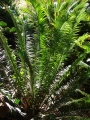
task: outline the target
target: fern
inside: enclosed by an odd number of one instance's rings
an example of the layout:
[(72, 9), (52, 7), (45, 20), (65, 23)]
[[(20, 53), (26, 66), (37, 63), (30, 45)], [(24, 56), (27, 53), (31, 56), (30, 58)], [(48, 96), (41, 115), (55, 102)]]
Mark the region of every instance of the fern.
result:
[[(80, 109), (79, 102), (82, 109), (83, 104), (82, 103), (89, 100), (90, 95), (79, 89), (82, 85), (85, 82), (89, 79), (89, 75), (90, 67), (83, 62), (89, 52), (89, 46), (84, 41), (89, 37), (88, 33), (80, 37), (77, 34), (79, 30), (79, 24), (81, 20), (83, 20), (86, 16), (84, 7), (85, 3), (84, 1), (80, 1), (72, 2), (72, 0), (68, 0), (64, 2), (58, 0), (55, 8), (53, 2), (48, 0), (44, 1), (44, 0), (39, 1), (33, 0), (25, 0), (30, 5), (32, 9), (28, 8), (23, 9), (22, 11), (28, 12), (21, 17), (23, 18), (18, 17), (17, 14), (13, 13), (12, 10), (7, 7), (7, 10), (11, 17), (13, 21), (17, 34), (17, 43), (16, 41), (17, 47), (15, 52), (8, 46), (7, 41), (8, 41), (0, 30), (0, 37), (2, 45), (5, 50), (9, 60), (14, 73), (12, 77), (13, 79), (15, 76), (15, 87), (18, 91), (22, 91), (21, 96), (30, 94), (28, 98), (30, 102), (27, 111), (30, 111), (32, 113), (31, 118), (38, 114), (40, 110), (40, 112), (45, 114), (56, 113), (55, 111), (58, 110), (60, 114), (57, 115), (63, 116), (63, 111), (65, 116), (68, 112), (70, 115), (73, 110), (73, 106), (77, 105), (76, 110)], [(77, 50), (77, 58), (69, 65), (65, 67), (65, 62), (71, 55), (71, 51), (75, 51), (77, 47), (81, 48), (84, 52)], [(75, 99), (72, 95), (78, 92), (84, 96), (80, 98)], [(19, 65), (17, 65), (17, 56), (19, 59)], [(28, 18), (29, 13), (30, 17)], [(30, 28), (28, 27), (30, 24)], [(27, 97), (26, 102), (27, 104)], [(18, 18), (18, 23), (17, 21)], [(83, 17), (84, 14), (84, 18)]]

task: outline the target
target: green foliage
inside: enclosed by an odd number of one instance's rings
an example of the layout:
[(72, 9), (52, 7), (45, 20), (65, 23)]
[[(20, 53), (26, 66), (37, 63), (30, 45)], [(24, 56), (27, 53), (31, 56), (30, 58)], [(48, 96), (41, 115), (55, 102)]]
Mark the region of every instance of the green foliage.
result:
[(3, 27), (7, 26), (7, 24), (5, 22), (1, 21), (0, 22), (0, 26)]
[[(57, 1), (57, 5), (55, 8), (53, 2), (48, 0), (44, 1), (44, 0), (39, 1), (33, 0), (26, 0), (29, 5), (32, 6), (32, 9), (28, 8), (22, 10), (28, 13), (18, 16), (10, 8), (6, 8), (12, 19), (17, 35), (17, 39), (16, 43), (17, 47), (15, 51), (9, 47), (7, 38), (3, 34), (1, 28), (0, 35), (0, 41), (5, 51), (11, 67), (13, 71), (11, 83), (18, 93), (22, 96), (29, 94), (29, 100), (30, 102), (29, 111), (33, 111), (32, 116), (37, 115), (39, 111), (44, 114), (55, 113), (58, 108), (59, 114), (61, 117), (64, 113), (64, 117), (68, 112), (71, 116), (71, 112), (73, 111), (73, 106), (77, 105), (76, 110), (81, 108), (78, 103), (84, 101), (88, 103), (90, 95), (80, 90), (82, 84), (89, 79), (90, 75), (89, 70), (90, 72), (90, 67), (86, 64), (84, 64), (83, 60), (90, 51), (89, 46), (85, 41), (89, 36), (88, 34), (85, 34), (80, 37), (77, 34), (79, 30), (79, 26), (80, 21), (85, 19), (86, 16), (84, 6), (86, 2), (80, 1), (72, 2), (72, 0), (68, 0), (62, 3), (60, 0)], [(78, 47), (83, 49), (83, 53), (78, 50), (77, 53), (72, 54), (77, 54), (77, 58), (69, 65), (65, 67), (64, 65), (66, 59), (71, 56), (71, 52)], [(85, 97), (74, 99), (72, 95), (78, 92)], [(17, 63), (17, 58), (19, 58), (19, 63)], [(16, 99), (16, 105), (18, 102)], [(81, 103), (81, 107), (84, 105)], [(11, 31), (12, 33), (13, 27)], [(32, 15), (29, 17), (27, 16)]]
[(11, 5), (12, 1), (13, 0), (1, 0), (0, 3), (0, 4), (4, 4)]

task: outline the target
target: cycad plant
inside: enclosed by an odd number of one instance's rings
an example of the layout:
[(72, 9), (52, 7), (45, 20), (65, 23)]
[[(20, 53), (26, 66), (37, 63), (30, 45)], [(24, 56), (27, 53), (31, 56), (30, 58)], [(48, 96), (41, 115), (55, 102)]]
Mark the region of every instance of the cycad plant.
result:
[[(8, 39), (4, 36), (2, 32), (3, 28), (1, 28), (0, 33), (0, 41), (6, 53), (7, 57), (9, 61), (10, 67), (12, 70), (11, 76), (10, 83), (15, 91), (15, 97), (21, 100), (21, 105), (25, 113), (26, 111), (28, 115), (28, 119), (33, 118), (39, 116), (43, 117), (43, 114), (48, 117), (50, 117), (45, 119), (54, 119), (53, 116), (57, 116), (66, 119), (70, 117), (77, 116), (77, 118), (80, 118), (81, 111), (84, 110), (89, 109), (90, 95), (81, 89), (83, 83), (89, 79), (89, 74), (90, 67), (83, 61), (87, 55), (90, 51), (89, 44), (87, 44), (85, 40), (89, 38), (89, 36), (87, 33), (79, 37), (78, 33), (79, 31), (79, 24), (81, 20), (85, 20), (87, 17), (85, 11), (85, 1), (75, 1), (69, 0), (65, 1), (57, 0), (57, 2), (53, 2), (52, 0), (42, 0), (38, 1), (34, 0), (25, 0), (29, 4), (26, 9), (23, 9), (24, 14), (21, 14), (21, 16), (17, 16), (14, 11), (10, 8), (6, 7), (6, 9), (10, 15), (13, 21), (16, 32), (17, 37), (16, 44), (16, 50), (11, 49), (8, 43)], [(67, 60), (71, 57), (73, 62)], [(69, 63), (66, 65), (66, 61)]]

